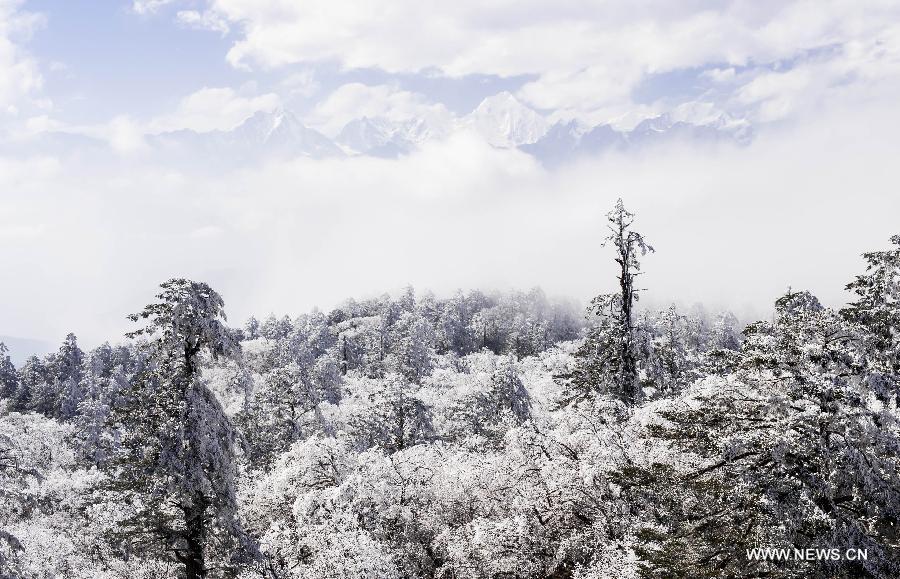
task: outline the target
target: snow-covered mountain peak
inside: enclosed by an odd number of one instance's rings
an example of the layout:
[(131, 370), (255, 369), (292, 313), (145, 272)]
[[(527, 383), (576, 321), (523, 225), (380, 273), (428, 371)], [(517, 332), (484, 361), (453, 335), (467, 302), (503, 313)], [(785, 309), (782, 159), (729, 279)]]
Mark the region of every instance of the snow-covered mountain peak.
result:
[[(351, 152), (365, 154), (373, 154), (377, 156), (395, 156), (401, 152), (401, 144), (391, 142), (395, 140), (397, 131), (395, 126), (385, 118), (372, 118), (364, 116), (357, 119), (352, 120), (346, 124), (336, 138), (336, 141)], [(408, 143), (401, 143), (404, 148)]]
[(291, 112), (280, 107), (271, 111), (258, 111), (235, 128), (233, 132), (240, 137), (257, 142), (266, 142), (279, 133), (299, 133), (310, 130)]
[(336, 142), (353, 152), (383, 157), (394, 157), (409, 152), (426, 141), (445, 137), (450, 132), (450, 124), (442, 119), (413, 118), (393, 120), (382, 117), (368, 117), (364, 116), (347, 123), (336, 138)]
[(647, 118), (636, 125), (632, 131), (639, 134), (644, 133), (661, 133), (666, 131), (672, 127), (675, 122), (669, 113), (664, 113), (655, 117)]
[(488, 142), (495, 146), (504, 147), (513, 147), (525, 144), (534, 143), (546, 134), (548, 127), (546, 120), (538, 113), (522, 103), (511, 93), (505, 91), (484, 99), (472, 113), (466, 117), (464, 124), (469, 125), (485, 137)]
[(169, 153), (179, 159), (186, 158), (188, 151), (227, 163), (273, 158), (287, 158), (300, 157), (323, 158), (344, 155), (339, 147), (319, 132), (306, 126), (290, 111), (280, 108), (270, 111), (258, 111), (232, 130), (203, 132), (184, 130), (154, 135), (148, 140), (164, 154)]
[(522, 103), (509, 91), (503, 91), (483, 99), (476, 108), (474, 112), (483, 112), (491, 114), (512, 109), (530, 110), (527, 106)]

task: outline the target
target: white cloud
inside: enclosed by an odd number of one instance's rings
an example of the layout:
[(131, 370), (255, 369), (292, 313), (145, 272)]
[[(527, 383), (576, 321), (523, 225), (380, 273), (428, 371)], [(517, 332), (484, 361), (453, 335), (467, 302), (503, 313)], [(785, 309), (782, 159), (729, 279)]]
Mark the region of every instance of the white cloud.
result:
[(20, 42), (28, 38), (37, 29), (44, 25), (46, 19), (40, 14), (21, 11), (22, 2), (18, 0), (0, 0), (0, 106), (12, 114), (17, 114), (21, 104), (31, 104), (31, 97), (41, 89), (43, 80), (37, 63), (23, 48)]
[(10, 241), (11, 240), (32, 240), (41, 236), (46, 232), (46, 226), (39, 224), (35, 225), (11, 224), (0, 224), (0, 240)]
[(158, 117), (150, 122), (147, 128), (147, 132), (159, 132), (183, 129), (190, 129), (201, 132), (231, 129), (256, 112), (261, 111), (270, 111), (280, 106), (280, 98), (274, 93), (258, 95), (244, 95), (233, 89), (227, 88), (203, 88), (183, 98), (179, 103), (175, 111)]
[(46, 115), (39, 115), (28, 118), (25, 122), (24, 131), (25, 135), (33, 135), (44, 132), (57, 130), (64, 127), (63, 123)]
[[(95, 166), (0, 162), (0, 225), (27, 228), (9, 230), (11, 251), (0, 251), (0, 272), (29, 283), (0, 284), (0, 312), (6, 333), (54, 339), (71, 329), (88, 343), (115, 338), (128, 328), (123, 316), (143, 306), (163, 279), (181, 275), (206, 280), (224, 295), (230, 319), (238, 324), (247, 314), (296, 313), (317, 305), (327, 309), (347, 295), (368, 295), (407, 283), (445, 293), (456, 288), (544, 285), (547, 291), (585, 297), (610, 287), (609, 253), (600, 247), (603, 214), (619, 195), (638, 216), (638, 225), (658, 251), (644, 262), (648, 301), (701, 301), (764, 312), (786, 287), (809, 288), (827, 302), (840, 304), (843, 284), (863, 266), (860, 252), (883, 247), (897, 228), (900, 200), (894, 189), (900, 170), (894, 160), (900, 152), (900, 118), (890, 92), (866, 108), (837, 101), (791, 131), (771, 129), (748, 147), (697, 151), (674, 145), (633, 156), (607, 156), (548, 172), (521, 151), (493, 149), (472, 134), (458, 133), (401, 159), (354, 158), (282, 162), (210, 175), (201, 169), (174, 175), (171, 168), (143, 164), (139, 155), (127, 163), (99, 163)], [(29, 227), (39, 227), (42, 234), (26, 239)]]
[[(234, 66), (273, 68), (301, 63), (337, 62), (346, 68), (374, 68), (393, 73), (411, 73), (435, 70), (450, 76), (481, 74), (506, 76), (524, 74), (537, 76), (516, 95), (535, 107), (590, 113), (629, 105), (632, 92), (648, 75), (683, 69), (715, 68), (714, 79), (730, 81), (736, 67), (754, 67), (806, 59), (810, 53), (831, 46), (840, 48), (834, 54), (849, 54), (857, 43), (878, 42), (896, 34), (891, 27), (900, 19), (900, 4), (875, 0), (852, 2), (841, 0), (769, 2), (724, 1), (713, 3), (613, 0), (599, 4), (591, 0), (567, 0), (563, 2), (462, 0), (450, 3), (433, 0), (374, 0), (363, 3), (352, 0), (209, 0), (205, 13), (229, 24), (238, 37), (226, 57)], [(872, 49), (845, 61), (850, 77), (883, 70), (883, 61), (892, 56)], [(765, 103), (761, 118), (774, 118), (796, 109), (789, 97)]]
[(900, 87), (900, 23), (884, 29), (879, 35), (854, 41), (827, 51), (822, 55), (814, 55), (798, 60), (783, 70), (768, 70), (747, 75), (748, 79), (738, 87), (733, 100), (740, 105), (750, 107), (754, 120), (760, 122), (777, 121), (805, 114), (815, 114), (823, 107), (836, 101), (855, 101), (858, 106), (866, 106), (867, 102), (887, 94), (895, 94)]
[(95, 134), (106, 140), (114, 151), (121, 154), (131, 154), (139, 152), (145, 148), (146, 144), (144, 140), (144, 132), (141, 124), (126, 115), (121, 115), (114, 118), (108, 123), (100, 128)]
[(291, 73), (281, 81), (281, 85), (285, 87), (291, 94), (306, 98), (312, 96), (319, 90), (321, 86), (312, 69), (307, 69), (299, 72)]
[[(694, 151), (675, 144), (642, 154), (602, 157), (549, 172), (518, 150), (497, 150), (463, 130), (399, 159), (356, 158), (279, 162), (212, 175), (155, 166), (140, 154), (145, 133), (188, 128), (200, 131), (231, 128), (256, 111), (279, 107), (280, 96), (255, 89), (205, 88), (183, 98), (171, 112), (144, 123), (126, 115), (83, 132), (107, 139), (122, 156), (94, 165), (43, 157), (19, 162), (0, 157), (0, 235), (12, 251), (0, 251), (0, 271), (29, 283), (0, 284), (0, 310), (5, 332), (30, 336), (74, 330), (95, 342), (121, 334), (124, 314), (140, 308), (161, 280), (180, 274), (207, 280), (224, 294), (233, 320), (271, 310), (293, 312), (409, 282), (440, 291), (461, 287), (538, 284), (585, 298), (608, 282), (604, 259), (599, 247), (602, 215), (615, 198), (622, 195), (659, 252), (646, 262), (648, 298), (747, 302), (761, 310), (788, 285), (810, 288), (828, 301), (840, 302), (843, 283), (860, 267), (859, 252), (881, 246), (896, 229), (900, 119), (893, 99), (900, 91), (900, 41), (896, 3), (822, 1), (685, 3), (567, 0), (474, 2), (309, 0), (215, 0), (199, 11), (194, 1), (175, 17), (183, 24), (231, 31), (237, 39), (228, 57), (236, 66), (285, 67), (292, 72), (278, 88), (308, 97), (320, 90), (313, 66), (322, 61), (392, 72), (433, 71), (437, 74), (535, 75), (516, 96), (553, 111), (553, 118), (619, 119), (622, 126), (661, 111), (657, 103), (631, 104), (632, 90), (651, 74), (687, 68), (703, 70), (725, 96), (674, 107), (679, 119), (712, 119), (727, 105), (767, 122), (797, 117), (796, 126), (763, 129), (750, 147)], [(347, 121), (363, 115), (397, 120), (451, 116), (443, 106), (388, 82), (380, 85), (344, 84), (313, 107), (307, 120), (333, 134)], [(21, 16), (18, 3), (0, 2), (0, 109), (16, 109), (32, 130), (59, 128), (50, 115), (29, 112), (41, 84), (38, 67), (17, 42), (40, 20)], [(134, 11), (148, 14), (161, 8), (166, 0), (136, 1)]]
[(178, 1), (176, 0), (135, 0), (132, 4), (132, 10), (139, 15), (151, 15), (156, 13), (163, 7)]
[[(117, 115), (105, 123), (92, 125), (70, 125), (51, 119), (44, 119), (40, 117), (29, 120), (34, 122), (27, 124), (25, 136), (38, 134), (43, 130), (52, 131), (56, 130), (77, 135), (82, 135), (106, 142), (112, 151), (122, 156), (130, 156), (147, 150), (147, 144), (145, 140), (146, 133), (144, 124), (127, 115)], [(35, 129), (28, 132), (28, 128)]]
[(146, 136), (158, 133), (186, 129), (202, 132), (217, 130), (230, 130), (258, 111), (272, 111), (281, 105), (280, 97), (273, 93), (259, 95), (242, 93), (255, 91), (253, 82), (247, 84), (239, 91), (229, 88), (204, 88), (188, 95), (180, 100), (175, 110), (146, 121), (127, 115), (118, 115), (110, 120), (99, 124), (79, 125), (66, 123), (45, 114), (28, 117), (13, 134), (19, 137), (35, 136), (47, 131), (62, 131), (86, 136), (106, 141), (115, 152), (125, 155), (132, 155), (148, 150)]
[(217, 13), (212, 11), (205, 11), (201, 12), (194, 10), (186, 10), (177, 12), (176, 17), (177, 22), (187, 27), (203, 30), (207, 30), (217, 32), (224, 36), (229, 32), (230, 28), (227, 21)]
[(712, 68), (701, 73), (702, 77), (708, 78), (717, 83), (726, 83), (734, 81), (736, 77), (736, 71), (734, 67), (726, 67), (724, 68)]
[(520, 98), (536, 107), (544, 109), (571, 109), (585, 111), (630, 102), (631, 91), (641, 79), (640, 71), (623, 67), (617, 70), (602, 66), (591, 66), (579, 71), (549, 72), (544, 74), (537, 80), (526, 84), (517, 94)]
[(225, 232), (221, 227), (213, 225), (208, 225), (197, 228), (189, 233), (189, 237), (195, 239), (210, 239), (219, 237)]
[(800, 94), (809, 89), (810, 85), (816, 81), (808, 67), (801, 67), (785, 72), (775, 72), (761, 74), (740, 88), (737, 94), (738, 101), (744, 104), (759, 105), (757, 110), (756, 119), (764, 122), (780, 120), (788, 116), (798, 105), (797, 99)]
[(318, 104), (306, 120), (312, 126), (318, 127), (327, 134), (335, 134), (350, 120), (366, 116), (370, 118), (381, 117), (395, 121), (400, 121), (414, 118), (440, 125), (448, 123), (452, 116), (445, 106), (428, 102), (426, 98), (420, 94), (402, 90), (392, 85), (378, 85), (372, 86), (359, 83), (349, 83), (339, 87)]

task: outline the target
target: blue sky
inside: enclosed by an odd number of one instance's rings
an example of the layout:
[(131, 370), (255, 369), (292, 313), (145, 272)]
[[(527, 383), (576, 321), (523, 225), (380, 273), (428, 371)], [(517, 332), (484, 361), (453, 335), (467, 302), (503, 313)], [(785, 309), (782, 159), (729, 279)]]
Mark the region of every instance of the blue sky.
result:
[[(27, 44), (29, 51), (47, 67), (45, 90), (52, 96), (59, 111), (73, 122), (102, 122), (114, 114), (155, 115), (173, 106), (179, 97), (202, 87), (239, 84), (248, 80), (248, 75), (229, 66), (222, 57), (228, 46), (228, 40), (215, 33), (201, 33), (176, 26), (166, 18), (142, 17), (134, 13), (129, 2), (100, 1), (89, 3), (37, 0), (25, 3), (23, 8), (44, 14), (47, 20)], [(53, 71), (53, 63), (59, 63), (66, 68)]]
[[(57, 344), (72, 330), (89, 345), (118, 337), (129, 328), (124, 316), (146, 303), (158, 283), (176, 275), (207, 280), (225, 296), (232, 319), (333, 306), (345, 297), (371, 295), (412, 284), (441, 293), (459, 288), (543, 286), (548, 292), (586, 299), (610, 285), (600, 247), (602, 215), (622, 195), (659, 252), (646, 262), (649, 303), (724, 304), (749, 316), (766, 314), (775, 296), (789, 286), (810, 289), (826, 302), (840, 304), (843, 286), (861, 264), (859, 253), (883, 246), (897, 229), (900, 138), (900, 4), (882, 1), (634, 1), (433, 0), (150, 0), (85, 2), (0, 0), (0, 270), (8, 282), (0, 285), (0, 335)], [(393, 121), (434, 119), (456, 128), (400, 159), (294, 159), (212, 173), (190, 157), (175, 167), (145, 155), (147, 134), (180, 129), (231, 129), (255, 111), (293, 109), (304, 122), (330, 135), (358, 116), (382, 116)], [(747, 147), (697, 147), (685, 142), (646, 152), (608, 155), (548, 170), (516, 148), (494, 147), (466, 129), (465, 116), (485, 98), (504, 91), (551, 122), (575, 119), (586, 125), (610, 122), (625, 127), (664, 112), (691, 123), (726, 118), (750, 124), (758, 137)], [(58, 132), (82, 134), (110, 145), (100, 156), (61, 156), (45, 137)]]

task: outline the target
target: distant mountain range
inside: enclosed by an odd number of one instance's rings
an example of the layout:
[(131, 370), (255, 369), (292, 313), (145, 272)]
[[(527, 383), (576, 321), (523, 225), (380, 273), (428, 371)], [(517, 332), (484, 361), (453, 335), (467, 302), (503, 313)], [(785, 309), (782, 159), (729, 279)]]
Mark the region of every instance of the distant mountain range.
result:
[(362, 117), (351, 121), (344, 127), (335, 140), (348, 154), (360, 154), (390, 158), (409, 153), (427, 140), (445, 138), (450, 132), (450, 126), (432, 126), (423, 119), (411, 119), (397, 122), (381, 118)]
[(226, 131), (197, 132), (192, 130), (182, 130), (147, 136), (148, 143), (163, 153), (183, 155), (188, 153), (238, 159), (255, 160), (262, 158), (302, 156), (316, 158), (340, 156), (344, 154), (341, 148), (333, 141), (319, 132), (306, 126), (291, 112), (283, 110), (272, 112), (258, 112), (233, 129)]
[(541, 160), (545, 165), (557, 165), (570, 159), (613, 150), (621, 151), (642, 148), (661, 143), (678, 141), (696, 144), (709, 144), (731, 142), (740, 145), (749, 144), (753, 136), (752, 126), (745, 121), (738, 121), (722, 116), (707, 124), (697, 124), (673, 120), (670, 115), (661, 115), (641, 122), (629, 131), (619, 131), (607, 123), (591, 127), (580, 126), (576, 121), (555, 123), (537, 142), (522, 144), (519, 148)]
[[(520, 102), (507, 91), (485, 99), (469, 114), (459, 118), (393, 120), (364, 117), (351, 120), (333, 139), (305, 125), (296, 115), (285, 109), (256, 113), (231, 130), (200, 132), (187, 129), (144, 136), (151, 154), (173, 163), (203, 161), (232, 165), (272, 159), (305, 157), (319, 159), (361, 155), (386, 158), (396, 158), (410, 153), (428, 141), (443, 139), (457, 131), (472, 131), (482, 136), (489, 145), (500, 148), (516, 148), (533, 156), (546, 165), (553, 166), (577, 158), (614, 150), (620, 151), (637, 149), (664, 142), (681, 141), (697, 144), (729, 142), (745, 146), (754, 136), (749, 122), (722, 115), (699, 123), (676, 119), (667, 114), (644, 120), (629, 130), (619, 130), (608, 124), (586, 126), (575, 121), (561, 122), (550, 125), (544, 116)], [(95, 150), (103, 144), (98, 139), (62, 132), (48, 132), (25, 148), (56, 154), (66, 150)]]

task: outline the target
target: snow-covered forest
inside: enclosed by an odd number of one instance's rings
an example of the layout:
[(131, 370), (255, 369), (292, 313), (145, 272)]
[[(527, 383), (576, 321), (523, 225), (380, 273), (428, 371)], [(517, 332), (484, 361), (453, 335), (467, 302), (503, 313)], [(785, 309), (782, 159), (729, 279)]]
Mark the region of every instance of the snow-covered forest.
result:
[[(506, 293), (460, 292), (444, 299), (409, 288), (399, 295), (344, 303), (331, 311), (251, 320), (239, 327), (227, 326), (223, 299), (205, 283), (176, 278), (163, 283), (156, 299), (132, 316), (134, 332), (86, 352), (71, 333), (56, 353), (15, 366), (0, 344), (0, 578), (398, 578), (875, 577), (900, 577), (900, 412), (900, 236), (864, 255), (843, 309), (827, 308), (808, 292), (792, 289), (775, 299), (772, 318), (743, 325), (731, 313), (640, 308), (640, 264), (653, 249), (621, 202), (608, 215), (609, 234), (603, 256), (618, 263), (617, 290), (593, 299), (586, 318), (575, 303), (550, 299), (540, 290)], [(839, 549), (839, 556), (768, 560), (748, 554), (756, 548)]]

